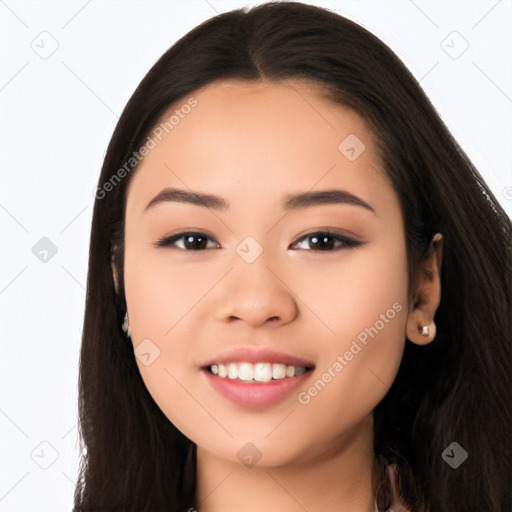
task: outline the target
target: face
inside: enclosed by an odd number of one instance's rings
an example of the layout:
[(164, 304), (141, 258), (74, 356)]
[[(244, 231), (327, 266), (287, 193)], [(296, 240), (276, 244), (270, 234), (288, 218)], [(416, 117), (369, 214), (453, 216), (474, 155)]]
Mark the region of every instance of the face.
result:
[[(140, 372), (149, 392), (168, 419), (200, 447), (212, 455), (240, 463), (251, 442), (261, 453), (261, 464), (273, 466), (309, 460), (349, 440), (357, 429), (369, 427), (374, 407), (381, 401), (395, 378), (404, 349), (408, 286), (404, 226), (398, 199), (382, 168), (371, 132), (361, 117), (349, 109), (323, 99), (318, 89), (297, 80), (277, 85), (229, 81), (210, 84), (194, 93), (195, 108), (180, 109), (181, 115), (143, 159), (130, 184), (127, 198), (125, 240), (125, 290), (132, 338)], [(169, 194), (152, 201), (163, 189), (179, 189), (186, 193), (209, 194), (220, 199), (197, 204)], [(308, 202), (290, 196), (338, 190), (331, 195), (316, 195)], [(232, 371), (233, 378), (220, 376), (220, 362)], [(247, 382), (254, 370), (258, 381)]]

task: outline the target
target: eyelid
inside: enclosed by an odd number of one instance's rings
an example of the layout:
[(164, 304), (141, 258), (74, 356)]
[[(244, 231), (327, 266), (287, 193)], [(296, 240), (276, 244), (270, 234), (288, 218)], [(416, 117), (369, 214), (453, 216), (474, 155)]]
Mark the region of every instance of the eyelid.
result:
[(321, 234), (325, 234), (337, 237), (348, 242), (359, 243), (364, 243), (356, 235), (352, 234), (347, 234), (345, 231), (347, 230), (340, 230), (333, 228), (315, 228), (317, 229), (307, 231), (297, 236), (292, 244), (294, 244), (300, 241), (305, 238), (310, 237), (314, 235)]

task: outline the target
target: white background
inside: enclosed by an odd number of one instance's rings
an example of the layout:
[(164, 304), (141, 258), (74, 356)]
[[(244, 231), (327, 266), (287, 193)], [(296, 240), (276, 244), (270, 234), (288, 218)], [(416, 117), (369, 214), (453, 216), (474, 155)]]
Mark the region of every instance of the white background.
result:
[[(119, 115), (142, 77), (167, 48), (196, 25), (218, 13), (263, 2), (207, 0), (177, 1), (0, 1), (0, 33), (3, 63), (0, 71), (1, 153), (0, 225), (2, 229), (0, 287), (1, 320), (0, 399), (1, 462), (0, 485), (0, 512), (70, 511), (78, 463), (76, 420), (77, 368), (84, 307), (89, 235), (94, 193), (105, 151)], [(512, 2), (508, 0), (426, 1), (415, 0), (385, 1), (360, 0), (307, 2), (334, 9), (364, 26), (390, 46), (416, 76), (453, 134), (472, 160), (510, 216), (512, 212), (511, 144), (512, 138)], [(31, 250), (42, 237), (50, 238), (58, 252), (46, 262), (40, 261)], [(464, 39), (470, 46), (458, 58), (454, 58), (464, 47)]]

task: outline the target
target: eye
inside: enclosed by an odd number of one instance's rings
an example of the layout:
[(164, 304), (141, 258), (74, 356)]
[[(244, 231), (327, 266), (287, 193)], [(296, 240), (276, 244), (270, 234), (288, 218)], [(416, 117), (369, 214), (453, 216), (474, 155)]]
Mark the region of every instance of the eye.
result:
[(334, 250), (360, 246), (362, 243), (339, 233), (331, 232), (314, 232), (308, 234), (300, 239), (299, 242), (295, 242), (294, 246), (301, 242), (303, 240), (310, 240), (308, 243), (310, 247), (316, 247), (316, 251), (330, 251)]
[[(183, 232), (171, 236), (162, 238), (155, 243), (156, 246), (161, 247), (173, 246), (174, 245), (184, 250), (189, 250), (196, 251), (212, 247), (206, 247), (208, 241), (213, 241), (213, 239), (204, 233), (194, 232)], [(183, 240), (184, 241), (182, 246), (176, 244), (176, 242)]]
[[(313, 232), (303, 237), (294, 243), (292, 247), (296, 246), (303, 241), (309, 240), (309, 246), (315, 248), (315, 252), (322, 251), (330, 251), (362, 245), (362, 243), (339, 233), (329, 232)], [(215, 240), (204, 233), (196, 232), (182, 232), (171, 236), (162, 238), (154, 244), (158, 247), (163, 247), (176, 246), (183, 250), (194, 251), (200, 251), (206, 249), (218, 247), (219, 245), (212, 247), (208, 247), (208, 241), (216, 242)], [(183, 244), (178, 246), (177, 242), (183, 240)]]

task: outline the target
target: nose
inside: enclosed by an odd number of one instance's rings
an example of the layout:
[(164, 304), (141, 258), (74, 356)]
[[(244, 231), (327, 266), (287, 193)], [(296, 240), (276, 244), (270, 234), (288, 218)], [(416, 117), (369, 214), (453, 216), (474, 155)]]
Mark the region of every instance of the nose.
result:
[(278, 326), (294, 321), (298, 313), (297, 303), (292, 291), (293, 283), (288, 283), (285, 275), (273, 266), (269, 266), (262, 254), (257, 260), (250, 264), (243, 261), (237, 261), (234, 266), (217, 288), (214, 299), (215, 319), (220, 322), (229, 323), (237, 321), (242, 322), (253, 328), (262, 326), (266, 324)]

